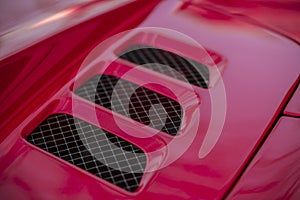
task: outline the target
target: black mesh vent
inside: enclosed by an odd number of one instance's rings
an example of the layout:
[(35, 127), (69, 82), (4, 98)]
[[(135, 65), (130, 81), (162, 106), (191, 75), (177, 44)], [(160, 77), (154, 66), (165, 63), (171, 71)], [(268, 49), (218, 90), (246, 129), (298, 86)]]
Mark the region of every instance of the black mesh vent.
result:
[[(209, 82), (209, 72), (208, 68), (204, 65), (191, 59), (185, 58), (171, 52), (147, 46), (135, 46), (125, 51), (127, 52), (122, 53), (119, 57), (123, 59), (139, 65), (141, 65), (154, 71), (156, 71), (181, 80), (187, 81), (192, 84), (204, 88), (208, 88)], [(168, 67), (170, 67), (175, 70), (185, 78), (182, 78), (176, 73)]]
[(146, 125), (148, 125), (171, 135), (176, 135), (180, 127), (182, 112), (180, 104), (175, 101), (157, 93), (127, 81), (108, 75), (98, 75), (88, 81), (75, 91), (76, 94), (99, 105), (106, 107), (131, 118)]
[(132, 192), (136, 190), (138, 186), (144, 171), (146, 163), (146, 155), (138, 147), (110, 133), (77, 118), (64, 114), (57, 114), (49, 117), (27, 137), (27, 141), (44, 150), (101, 178), (126, 190)]

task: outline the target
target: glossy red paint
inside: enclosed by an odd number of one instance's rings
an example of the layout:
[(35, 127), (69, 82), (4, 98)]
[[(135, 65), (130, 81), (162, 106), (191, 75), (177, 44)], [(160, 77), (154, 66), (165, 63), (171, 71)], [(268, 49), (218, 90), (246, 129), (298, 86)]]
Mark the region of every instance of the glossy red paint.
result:
[(270, 29), (275, 32), (282, 34), (300, 43), (300, 3), (298, 0), (247, 0), (242, 1), (238, 0), (186, 0), (187, 5), (191, 5), (202, 8), (204, 7), (208, 9), (223, 13), (232, 17), (240, 19), (264, 28)]
[[(8, 75), (1, 73), (1, 100), (0, 171), (0, 195), (6, 199), (55, 199), (59, 198), (70, 199), (159, 199), (221, 199), (239, 176), (263, 139), (277, 119), (299, 81), (299, 73), (300, 51), (299, 46), (292, 41), (268, 30), (242, 21), (236, 17), (202, 7), (197, 7), (197, 14), (189, 7), (178, 1), (149, 2), (137, 1), (89, 20), (53, 36), (2, 61), (0, 68), (6, 70)], [(96, 69), (90, 69), (75, 77), (85, 57), (94, 47), (107, 38), (115, 34), (136, 27), (159, 27), (174, 30), (187, 35), (228, 62), (216, 62), (217, 66), (226, 64), (221, 77), (210, 89), (193, 88), (197, 98), (184, 103), (186, 123), (175, 146), (166, 148), (172, 138), (162, 133), (152, 135), (156, 131), (119, 115), (115, 115), (131, 132), (153, 137), (136, 138), (121, 130), (116, 126), (111, 111), (92, 104), (72, 94), (75, 79), (80, 82), (88, 79), (101, 70), (101, 65)], [(162, 169), (146, 173), (137, 192), (129, 193), (113, 185), (91, 175), (27, 143), (24, 138), (49, 115), (59, 112), (68, 113), (96, 125), (100, 122), (101, 127), (139, 146), (147, 153), (148, 158), (147, 168), (160, 166), (170, 158), (177, 155), (191, 136), (191, 132), (196, 131), (196, 136), (191, 145), (179, 159)], [(208, 155), (200, 159), (198, 155), (208, 128), (212, 115), (212, 102), (220, 97), (218, 91), (223, 89), (223, 82), (226, 93), (226, 102), (219, 102), (227, 105), (227, 110), (224, 127), (217, 143)], [(129, 81), (139, 83), (154, 79), (162, 84), (173, 88), (175, 92), (181, 91), (181, 95), (190, 94), (185, 83), (177, 82), (151, 71), (142, 69), (134, 72), (135, 76), (128, 77)], [(111, 71), (105, 71), (116, 75), (132, 66), (128, 63), (117, 60), (112, 66)], [(187, 48), (178, 49), (175, 45), (170, 50), (184, 54), (200, 61), (196, 53)], [(195, 124), (193, 111), (200, 107), (200, 124)], [(172, 38), (166, 38), (166, 43), (156, 42), (162, 48), (170, 48), (165, 44), (173, 44)], [(153, 87), (153, 89), (172, 98), (172, 94), (164, 93), (161, 87)], [(282, 140), (284, 148), (290, 143), (286, 140)], [(291, 154), (291, 160), (297, 158), (297, 154)], [(293, 130), (298, 127), (293, 119)], [(193, 126), (199, 126), (199, 130), (193, 130)], [(177, 39), (184, 43), (185, 39)], [(132, 43), (140, 41), (133, 39)], [(267, 145), (272, 145), (272, 139)], [(144, 43), (149, 42), (146, 37)], [(111, 60), (110, 56), (104, 60)], [(120, 48), (126, 48), (121, 44)], [(150, 154), (156, 150), (156, 154)], [(251, 179), (254, 183), (257, 179)], [(118, 71), (113, 71), (118, 67)]]
[(284, 114), (291, 116), (298, 117), (300, 117), (300, 87), (299, 85), (293, 96), (289, 102), (284, 112)]
[(300, 127), (300, 118), (282, 117), (275, 126), (268, 139), (264, 144), (236, 186), (230, 194), (229, 199), (237, 199), (241, 200), (248, 199), (286, 199), (297, 200), (300, 196), (300, 192), (299, 188), (300, 182), (299, 178), (300, 174), (299, 164), (300, 156), (300, 137), (299, 133)]

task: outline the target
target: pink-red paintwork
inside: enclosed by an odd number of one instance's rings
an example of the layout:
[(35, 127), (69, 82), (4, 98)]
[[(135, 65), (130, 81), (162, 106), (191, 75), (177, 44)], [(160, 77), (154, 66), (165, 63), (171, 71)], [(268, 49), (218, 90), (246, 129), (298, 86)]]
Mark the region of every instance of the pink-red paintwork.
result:
[(228, 199), (244, 200), (263, 199), (285, 199), (298, 200), (300, 196), (300, 192), (299, 188), (300, 184), (300, 167), (299, 163), (300, 157), (300, 118), (282, 117), (278, 122), (272, 131), (268, 139), (264, 144), (234, 189)]
[(300, 41), (300, 19), (299, 15), (300, 11), (300, 1), (298, 0), (236, 0), (186, 0), (187, 4), (191, 5), (195, 5), (195, 7), (204, 7), (208, 9), (223, 13), (230, 16), (246, 21), (249, 23), (264, 27), (273, 31), (280, 33), (293, 40), (299, 43)]
[[(2, 199), (144, 199), (221, 199), (226, 195), (241, 173), (263, 139), (280, 115), (299, 82), (300, 48), (295, 42), (261, 27), (242, 21), (238, 18), (199, 6), (194, 10), (180, 1), (169, 0), (160, 2), (152, 1), (140, 1), (134, 2), (68, 29), (6, 59), (1, 61), (0, 108), (1, 129), (0, 142), (0, 192)], [(175, 155), (189, 135), (188, 129), (182, 131), (183, 143), (172, 149), (164, 149), (171, 138), (161, 133), (143, 139), (133, 137), (118, 129), (112, 122), (112, 113), (106, 109), (99, 106), (95, 107), (97, 119), (89, 116), (94, 115), (94, 105), (72, 94), (73, 80), (85, 56), (100, 42), (116, 33), (137, 27), (160, 27), (175, 30), (189, 36), (206, 48), (217, 53), (227, 60), (222, 76), (226, 92), (227, 113), (221, 136), (213, 150), (204, 158), (199, 159), (198, 154), (211, 118), (211, 98), (210, 93), (221, 88), (220, 80), (209, 90), (197, 88), (195, 92), (199, 96), (201, 117), (196, 137), (186, 152), (177, 160), (163, 169), (145, 174), (137, 192), (129, 193), (109, 183), (87, 173), (27, 143), (24, 138), (49, 115), (59, 112), (70, 113), (95, 125), (100, 121), (101, 127), (132, 142), (142, 148), (146, 153), (161, 149), (157, 155), (148, 156), (148, 165), (160, 165), (166, 158)], [(289, 146), (290, 141), (296, 144), (299, 120), (283, 118), (267, 140), (253, 161), (265, 166), (259, 159), (273, 154), (266, 154), (267, 149), (275, 149), (279, 145), (287, 148), (281, 161), (271, 161), (278, 156), (271, 157), (269, 162), (281, 171), (291, 175), (288, 164), (293, 161), (297, 170), (299, 154), (297, 147)], [(229, 197), (243, 197), (245, 189), (252, 185), (268, 187), (268, 180), (278, 181), (282, 176), (273, 177), (272, 173), (263, 173), (264, 179), (257, 179), (262, 174), (255, 171), (255, 164), (251, 164), (249, 168)], [(118, 120), (127, 125), (132, 132), (147, 136), (154, 132), (152, 128), (141, 129), (142, 125), (129, 121), (124, 117), (119, 116)], [(135, 72), (146, 74), (131, 81), (161, 80), (157, 73), (142, 70)], [(283, 191), (299, 190), (299, 182), (288, 178), (283, 180), (292, 188), (283, 188)], [(179, 90), (185, 87), (180, 81), (176, 84), (165, 78), (166, 83)], [(265, 199), (274, 199), (269, 190), (260, 191)], [(281, 139), (285, 126), (289, 127), (288, 138)], [(90, 71), (81, 78), (86, 80), (94, 74)], [(277, 197), (288, 198), (290, 193), (280, 193)], [(247, 190), (249, 195), (257, 191)], [(190, 119), (192, 125), (192, 114), (187, 114)], [(125, 68), (131, 66), (123, 62)], [(156, 87), (155, 89), (161, 92), (162, 88)], [(277, 193), (281, 189), (275, 186)], [(193, 52), (185, 52), (186, 56)]]
[(300, 117), (300, 87), (299, 85), (293, 96), (289, 102), (284, 112), (284, 114), (291, 116), (298, 117)]

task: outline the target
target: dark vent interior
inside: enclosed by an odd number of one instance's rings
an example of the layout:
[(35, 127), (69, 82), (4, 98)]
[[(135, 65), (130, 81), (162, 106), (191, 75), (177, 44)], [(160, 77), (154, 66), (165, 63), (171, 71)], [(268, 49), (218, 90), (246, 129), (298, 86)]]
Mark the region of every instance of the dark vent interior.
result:
[[(172, 77), (178, 79), (185, 81), (197, 86), (204, 88), (208, 88), (209, 82), (209, 72), (208, 68), (204, 65), (191, 59), (185, 58), (171, 52), (160, 49), (155, 48), (148, 46), (142, 46), (137, 45), (129, 49), (122, 53), (119, 57), (123, 59), (139, 65), (142, 65), (147, 68), (164, 74)], [(170, 66), (173, 70), (169, 69)], [(180, 77), (178, 73), (182, 75)]]
[(57, 114), (49, 117), (43, 122), (27, 137), (27, 141), (40, 148), (70, 163), (99, 177), (128, 191), (132, 192), (137, 189), (143, 174), (146, 163), (146, 156), (140, 148), (108, 132), (86, 122), (65, 114)]
[(92, 78), (75, 91), (76, 94), (84, 98), (97, 104), (129, 117), (137, 121), (162, 131), (171, 135), (176, 135), (180, 127), (182, 114), (182, 110), (179, 103), (162, 95), (138, 85), (109, 75), (97, 75)]

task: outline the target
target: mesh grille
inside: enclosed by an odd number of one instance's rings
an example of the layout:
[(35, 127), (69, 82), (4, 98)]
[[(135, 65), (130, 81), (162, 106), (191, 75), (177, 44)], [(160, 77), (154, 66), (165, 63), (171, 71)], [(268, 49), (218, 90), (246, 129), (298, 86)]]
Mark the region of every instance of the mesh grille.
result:
[(49, 117), (27, 137), (27, 141), (44, 150), (66, 161), (99, 177), (124, 189), (131, 192), (135, 191), (137, 188), (141, 179), (146, 163), (146, 155), (138, 147), (112, 134), (86, 122), (65, 114), (58, 114)]
[(180, 104), (175, 101), (157, 93), (127, 81), (108, 75), (97, 75), (88, 81), (75, 91), (76, 94), (99, 105), (106, 107), (131, 118), (137, 121), (162, 131), (171, 135), (176, 135), (180, 127), (182, 111)]
[[(183, 80), (197, 86), (204, 88), (208, 88), (209, 82), (209, 72), (208, 68), (204, 65), (190, 59), (184, 58), (178, 55), (168, 51), (147, 46), (135, 46), (125, 51), (125, 52), (120, 55), (120, 58), (145, 67), (154, 71), (156, 71), (178, 79)], [(179, 77), (177, 73), (182, 75), (184, 78)], [(174, 74), (174, 70), (178, 72)], [(170, 70), (170, 66), (173, 70)]]

